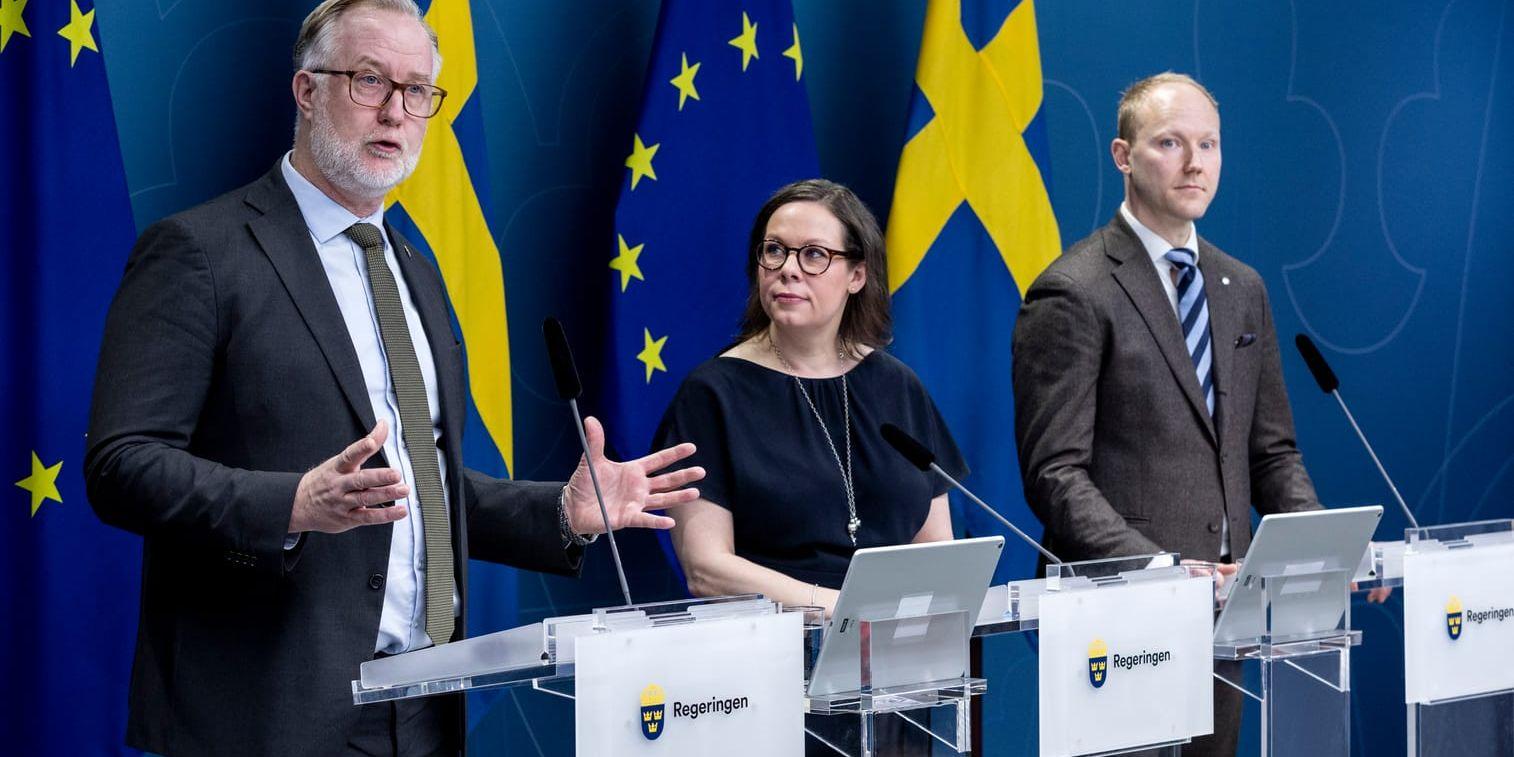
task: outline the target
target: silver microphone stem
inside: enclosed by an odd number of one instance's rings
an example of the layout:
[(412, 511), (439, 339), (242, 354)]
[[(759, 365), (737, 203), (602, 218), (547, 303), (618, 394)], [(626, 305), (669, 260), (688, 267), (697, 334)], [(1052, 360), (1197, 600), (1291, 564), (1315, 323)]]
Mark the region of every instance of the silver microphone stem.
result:
[(1015, 534), (1026, 543), (1033, 547), (1048, 559), (1052, 563), (1061, 565), (1063, 561), (1046, 549), (956, 480), (934, 462), (930, 462), (930, 468)]
[(1331, 391), (1332, 396), (1336, 399), (1353, 429), (1364, 446), (1380, 474), (1387, 484), (1394, 498), (1407, 518), (1412, 528), (1418, 529), (1420, 526), (1376, 454), (1372, 446), (1358, 424), (1342, 397), (1338, 389)]
[(589, 447), (583, 426), (582, 418), (575, 399), (568, 399), (575, 421), (575, 427), (580, 440), (598, 505), (604, 525), (621, 591), (627, 606), (633, 604), (625, 573), (608, 515), (607, 510), (593, 462), (590, 456)]

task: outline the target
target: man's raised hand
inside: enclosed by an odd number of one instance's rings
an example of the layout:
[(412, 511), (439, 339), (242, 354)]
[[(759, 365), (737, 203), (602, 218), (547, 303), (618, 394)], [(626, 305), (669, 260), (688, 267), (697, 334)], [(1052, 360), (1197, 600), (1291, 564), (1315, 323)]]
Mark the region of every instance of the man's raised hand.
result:
[[(360, 526), (388, 523), (407, 517), (407, 509), (403, 502), (410, 492), (399, 471), (393, 468), (365, 469), (361, 466), (382, 448), (388, 432), (386, 423), (380, 420), (371, 432), (305, 474), (298, 484), (288, 532), (293, 534), (311, 531), (338, 533)], [(394, 501), (393, 507), (372, 507)]]

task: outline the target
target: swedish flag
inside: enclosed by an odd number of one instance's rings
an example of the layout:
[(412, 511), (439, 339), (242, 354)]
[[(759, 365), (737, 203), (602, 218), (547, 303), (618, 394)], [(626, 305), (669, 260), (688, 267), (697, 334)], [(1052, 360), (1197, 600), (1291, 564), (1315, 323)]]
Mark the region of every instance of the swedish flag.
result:
[[(485, 212), (490, 204), (483, 104), (477, 91), (478, 73), (473, 21), (469, 0), (434, 0), (426, 7), (425, 19), (437, 33), (443, 63), (436, 84), (449, 92), (441, 111), (429, 124), (420, 161), (414, 173), (387, 197), (385, 218), (436, 263), (444, 280), (466, 351), (470, 394), (463, 449), (464, 463), (472, 469), (504, 478), (515, 470), (510, 340), (502, 253)], [(513, 570), (503, 567), (475, 574), (470, 593), (470, 636), (517, 624), (517, 591)], [(486, 707), (474, 707), (472, 712), (483, 713)]]
[(136, 235), (102, 52), (110, 52), (90, 0), (0, 0), (0, 87), (7, 105), (0, 109), (0, 355), (5, 355), (0, 377), (0, 571), (8, 586), (0, 595), (0, 680), (24, 687), (24, 694), (6, 697), (4, 751), (16, 754), (104, 754), (125, 752), (126, 693), (136, 619), (140, 539), (101, 523), (87, 504), (81, 464), (93, 380), (105, 315)]
[(605, 277), (612, 321), (606, 406), (613, 443), (625, 456), (646, 451), (657, 424), (684, 374), (733, 340), (747, 290), (744, 266), (749, 225), (764, 200), (781, 185), (819, 173), (804, 82), (803, 51), (789, 0), (744, 0), (733, 2), (666, 0), (662, 6), (642, 98), (641, 114), (626, 152), (626, 174), (616, 212), (615, 239), (606, 240)]
[(385, 217), (435, 260), (443, 276), (467, 350), (471, 402), (464, 454), (468, 467), (504, 476), (514, 465), (512, 396), (506, 296), (500, 250), (485, 215), (488, 193), (482, 105), (476, 93), (478, 78), (472, 17), (468, 0), (433, 0), (426, 12), (426, 20), (437, 32), (443, 64), (436, 84), (449, 92), (441, 111), (428, 127), (421, 159), (414, 174), (390, 194)]
[[(1011, 439), (1014, 427), (1011, 391), (1011, 337), (1022, 294), (1035, 278), (1060, 252), (1061, 241), (1046, 189), (1047, 151), (1040, 111), (1043, 88), (1033, 1), (929, 0), (906, 141), (901, 155), (887, 237), (896, 337), (894, 352), (917, 371), (940, 407), (965, 458), (979, 470), (974, 488), (988, 501), (1009, 508), (1006, 517), (1028, 524), (1035, 522), (1026, 508)], [(1000, 533), (1002, 528), (984, 514), (968, 509), (961, 520), (969, 534)], [(1007, 560), (1000, 571), (1015, 570)]]

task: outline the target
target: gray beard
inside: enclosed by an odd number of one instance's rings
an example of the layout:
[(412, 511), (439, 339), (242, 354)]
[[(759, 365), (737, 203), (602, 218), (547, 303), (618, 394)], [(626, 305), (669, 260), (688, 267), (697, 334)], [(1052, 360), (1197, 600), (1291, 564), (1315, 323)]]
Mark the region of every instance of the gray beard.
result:
[(363, 163), (364, 146), (360, 143), (346, 142), (337, 134), (325, 110), (317, 107), (312, 123), (311, 144), (312, 156), (317, 168), (325, 178), (342, 191), (362, 198), (381, 198), (412, 174), (418, 164), (419, 151), (409, 151), (388, 170), (374, 171)]

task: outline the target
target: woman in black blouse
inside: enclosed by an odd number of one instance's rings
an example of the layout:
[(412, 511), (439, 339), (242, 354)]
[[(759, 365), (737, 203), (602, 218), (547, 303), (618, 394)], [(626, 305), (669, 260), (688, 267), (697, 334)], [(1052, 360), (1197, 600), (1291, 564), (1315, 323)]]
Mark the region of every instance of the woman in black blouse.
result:
[(852, 553), (858, 548), (953, 538), (945, 484), (909, 465), (880, 438), (880, 425), (893, 422), (931, 448), (946, 471), (960, 477), (966, 469), (941, 417), (915, 373), (881, 349), (889, 343), (891, 324), (884, 243), (874, 216), (849, 189), (828, 181), (810, 179), (781, 188), (759, 211), (751, 231), (747, 268), (751, 288), (735, 345), (690, 373), (666, 413), (656, 435), (656, 446), (695, 441), (699, 452), (682, 464), (703, 466), (702, 499), (680, 507), (672, 537), (692, 594), (704, 596), (757, 592), (788, 605), (818, 605), (832, 611)]

